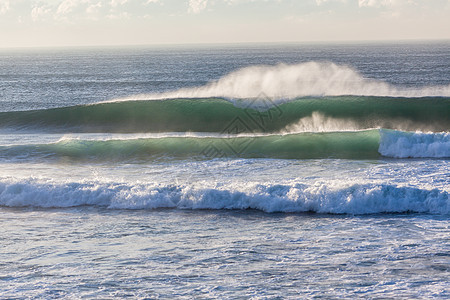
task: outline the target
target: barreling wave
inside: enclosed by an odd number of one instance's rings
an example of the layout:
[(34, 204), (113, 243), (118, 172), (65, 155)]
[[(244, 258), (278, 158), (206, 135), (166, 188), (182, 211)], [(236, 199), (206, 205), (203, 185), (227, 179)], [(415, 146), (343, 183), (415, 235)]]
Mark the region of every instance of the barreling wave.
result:
[[(410, 131), (449, 131), (450, 127), (449, 109), (450, 101), (449, 97), (405, 98), (340, 96), (316, 98), (308, 97), (277, 104), (266, 98), (230, 102), (224, 99), (214, 98), (182, 99), (172, 99), (161, 101), (132, 101), (105, 103), (29, 111), (7, 112), (0, 113), (0, 129), (27, 130), (49, 132), (94, 132), (117, 133), (196, 132), (237, 133), (250, 133), (263, 132), (267, 133), (315, 130), (321, 124), (311, 125), (306, 124), (318, 121), (317, 116), (322, 117), (323, 121), (328, 123), (326, 131), (344, 130), (342, 124), (346, 124), (348, 130), (354, 130), (374, 128), (383, 128)], [(330, 123), (342, 125), (334, 127)]]
[(81, 206), (85, 205), (106, 207), (112, 209), (156, 209), (160, 208), (183, 209), (215, 209), (240, 210), (253, 209), (268, 212), (308, 212), (340, 214), (404, 213), (409, 212), (443, 214), (450, 214), (450, 201), (448, 192), (437, 189), (430, 190), (411, 187), (404, 187), (387, 184), (357, 184), (350, 186), (336, 187), (321, 183), (310, 185), (298, 183), (279, 185), (249, 184), (245, 187), (238, 188), (231, 186), (219, 188), (197, 188), (187, 185), (169, 185), (169, 186), (146, 184), (103, 183), (97, 182), (84, 183), (72, 182), (63, 184), (41, 183), (31, 180), (23, 180), (18, 182), (0, 181), (0, 205), (11, 207), (54, 207), (59, 208)]
[(416, 133), (387, 130), (378, 130), (314, 133), (305, 133), (278, 135), (247, 135), (207, 136), (199, 137), (187, 136), (102, 140), (63, 139), (55, 143), (30, 145), (31, 144), (0, 146), (0, 158), (7, 161), (16, 160), (62, 159), (76, 160), (117, 161), (147, 160), (161, 157), (178, 158), (190, 158), (195, 157), (209, 159), (227, 157), (256, 158), (306, 159), (321, 158), (366, 159), (375, 159), (381, 156), (397, 158), (450, 158), (450, 133)]

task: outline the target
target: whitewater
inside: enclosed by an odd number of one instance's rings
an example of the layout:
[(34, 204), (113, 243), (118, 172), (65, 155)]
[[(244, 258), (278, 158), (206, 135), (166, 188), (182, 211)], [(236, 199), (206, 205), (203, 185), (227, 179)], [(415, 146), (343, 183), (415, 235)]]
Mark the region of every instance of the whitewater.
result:
[(32, 49), (18, 53), (0, 51), (0, 216), (3, 227), (0, 255), (0, 298), (97, 298), (120, 297), (147, 298), (309, 298), (314, 297), (337, 298), (449, 298), (449, 251), (448, 246), (450, 206), (450, 45), (446, 42), (361, 45), (265, 45), (154, 49), (148, 48), (112, 49)]

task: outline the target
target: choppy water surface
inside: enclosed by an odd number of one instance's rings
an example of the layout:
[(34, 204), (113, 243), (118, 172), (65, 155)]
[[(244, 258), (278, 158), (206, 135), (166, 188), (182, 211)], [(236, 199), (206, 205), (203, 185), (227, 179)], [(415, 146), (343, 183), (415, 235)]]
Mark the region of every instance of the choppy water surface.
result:
[(357, 296), (362, 297), (447, 298), (448, 294), (448, 218), (438, 216), (400, 215), (366, 216), (335, 216), (303, 214), (268, 214), (252, 211), (121, 211), (87, 208), (73, 208), (64, 210), (2, 209), (2, 219), (7, 225), (2, 232), (3, 247), (11, 250), (2, 252), (2, 297), (33, 297), (42, 298), (71, 296), (95, 298), (100, 297), (158, 297), (162, 298), (181, 297), (316, 297), (337, 298)]

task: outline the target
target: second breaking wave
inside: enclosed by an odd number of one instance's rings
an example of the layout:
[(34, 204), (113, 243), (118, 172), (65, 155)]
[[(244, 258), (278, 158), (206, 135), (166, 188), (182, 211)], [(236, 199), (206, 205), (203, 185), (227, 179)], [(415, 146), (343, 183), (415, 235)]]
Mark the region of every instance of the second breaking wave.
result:
[(255, 158), (307, 159), (320, 158), (367, 159), (375, 159), (382, 156), (396, 158), (450, 158), (450, 133), (417, 133), (382, 129), (376, 130), (338, 132), (256, 135), (231, 135), (201, 136), (186, 135), (123, 139), (96, 140), (84, 139), (62, 139), (56, 142), (43, 144), (29, 144), (0, 146), (0, 158), (7, 161), (18, 160), (63, 159), (76, 160), (115, 161), (134, 161), (149, 160), (162, 157), (175, 158), (190, 158), (194, 157), (205, 159), (228, 157)]

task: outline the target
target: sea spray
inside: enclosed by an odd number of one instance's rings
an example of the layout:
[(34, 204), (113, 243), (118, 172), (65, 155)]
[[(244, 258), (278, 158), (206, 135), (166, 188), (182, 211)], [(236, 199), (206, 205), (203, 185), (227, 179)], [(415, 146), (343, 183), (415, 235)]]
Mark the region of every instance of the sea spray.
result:
[(258, 98), (262, 96), (267, 97), (280, 104), (287, 99), (292, 99), (309, 96), (341, 96), (345, 95), (364, 96), (397, 97), (450, 97), (450, 85), (424, 87), (420, 88), (401, 88), (378, 80), (365, 78), (351, 66), (329, 62), (311, 61), (297, 64), (258, 65), (242, 68), (232, 72), (217, 80), (200, 87), (186, 88), (171, 92), (156, 94), (144, 94), (112, 100), (112, 101), (184, 98), (203, 98), (220, 97), (232, 99)]

